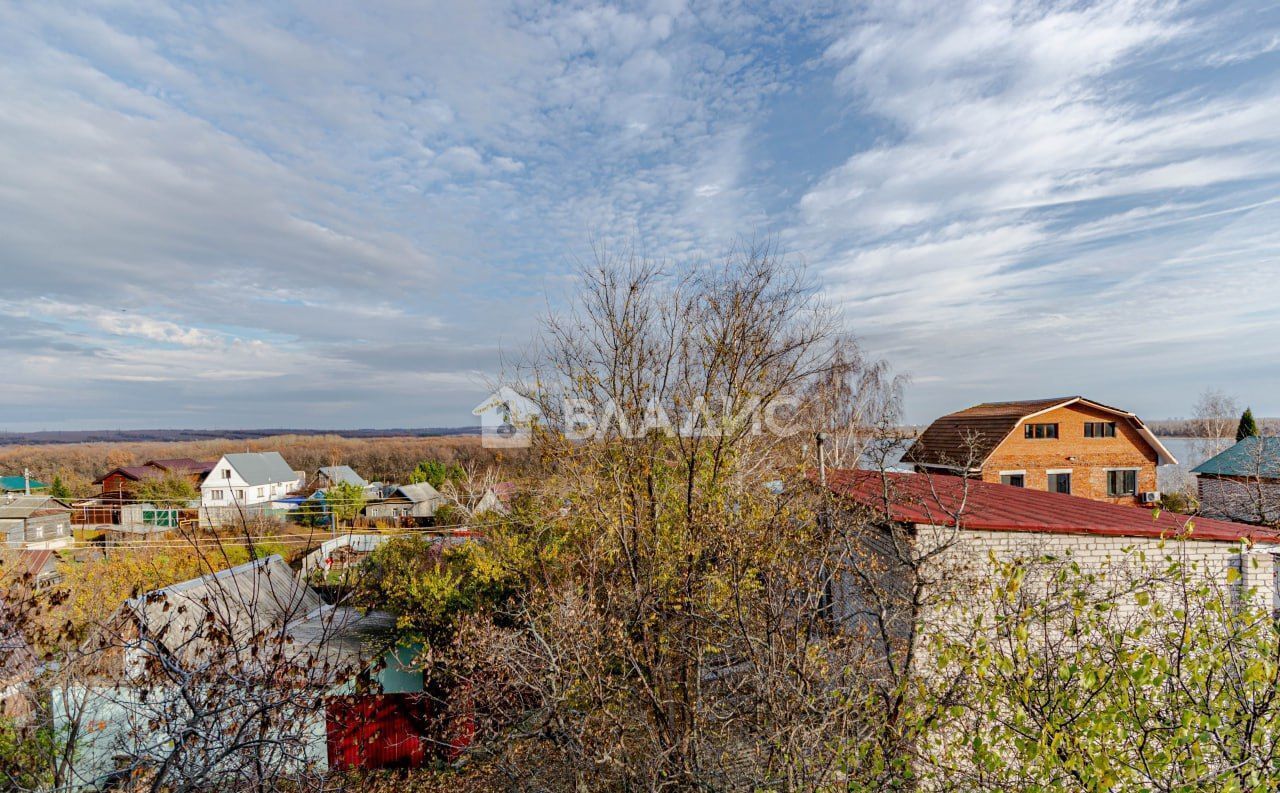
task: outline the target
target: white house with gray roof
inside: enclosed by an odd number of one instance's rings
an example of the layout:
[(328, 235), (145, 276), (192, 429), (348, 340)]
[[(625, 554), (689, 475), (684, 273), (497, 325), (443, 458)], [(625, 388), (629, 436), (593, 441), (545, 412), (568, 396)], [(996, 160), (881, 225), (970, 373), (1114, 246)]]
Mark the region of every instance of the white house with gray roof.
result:
[(263, 452), (227, 454), (220, 458), (201, 484), (201, 508), (212, 509), (263, 506), (300, 488), (303, 481), (278, 452)]

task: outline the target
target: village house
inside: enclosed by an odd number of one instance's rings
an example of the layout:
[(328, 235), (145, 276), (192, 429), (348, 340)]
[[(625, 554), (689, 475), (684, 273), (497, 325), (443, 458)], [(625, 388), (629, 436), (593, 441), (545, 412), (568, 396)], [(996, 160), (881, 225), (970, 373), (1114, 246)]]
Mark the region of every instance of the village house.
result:
[(269, 509), (273, 502), (300, 488), (304, 478), (293, 470), (279, 453), (269, 452), (237, 453), (225, 455), (216, 463), (201, 484), (201, 524), (216, 525), (241, 520), (246, 512), (261, 512)]
[(935, 420), (916, 440), (903, 459), (918, 471), (969, 476), (990, 483), (1078, 496), (1089, 499), (1127, 505), (1153, 504), (1158, 501), (1156, 466), (1178, 462), (1137, 415), (1078, 396), (980, 404)]
[(1275, 524), (1280, 522), (1280, 437), (1253, 437), (1244, 438), (1231, 447), (1194, 468), (1191, 473), (1196, 476), (1198, 496), (1202, 512), (1206, 515), (1257, 524)]
[(15, 552), (7, 551), (0, 553), (0, 587), (17, 587), (29, 590), (48, 588), (62, 579), (58, 566), (59, 558), (55, 550), (48, 548), (26, 549)]
[(425, 523), (434, 517), (437, 509), (446, 502), (444, 496), (428, 482), (395, 486), (386, 497), (365, 505), (365, 517), (371, 520), (397, 520), (403, 522)]
[(498, 514), (505, 514), (509, 512), (510, 504), (516, 493), (516, 486), (514, 482), (505, 481), (496, 483), (486, 489), (471, 508), (472, 515), (479, 515), (490, 512)]
[(7, 494), (0, 497), (0, 537), (8, 548), (28, 548), (33, 549), (61, 547), (72, 543), (71, 507), (67, 503), (47, 495), (19, 495)]
[(114, 468), (95, 479), (93, 483), (100, 486), (99, 498), (105, 500), (127, 501), (134, 498), (140, 485), (147, 481), (163, 479), (168, 476), (185, 477), (195, 486), (199, 486), (215, 465), (213, 462), (199, 461), (189, 458), (169, 458), (167, 459), (149, 460), (139, 466), (125, 466)]
[(349, 466), (345, 465), (324, 466), (317, 470), (316, 475), (312, 478), (312, 482), (317, 489), (324, 489), (337, 484), (350, 484), (363, 488), (370, 484)]
[[(102, 785), (118, 771), (121, 757), (138, 769), (161, 762), (170, 745), (166, 733), (183, 728), (185, 708), (221, 698), (228, 679), (251, 681), (245, 702), (216, 709), (229, 723), (257, 716), (255, 696), (281, 712), (262, 725), (270, 741), (286, 747), (301, 769), (418, 765), (439, 754), (440, 736), (428, 718), (433, 701), (424, 696), (423, 674), (412, 663), (417, 651), (398, 642), (394, 619), (388, 614), (326, 603), (317, 591), (298, 578), (280, 556), (271, 556), (148, 593), (125, 602), (112, 624), (112, 639), (94, 666), (98, 672), (93, 678), (53, 691), (52, 702), (55, 727), (79, 735), (71, 772), (77, 785)], [(234, 751), (228, 751), (221, 762), (228, 765), (238, 762)], [(222, 744), (213, 730), (200, 738)]]

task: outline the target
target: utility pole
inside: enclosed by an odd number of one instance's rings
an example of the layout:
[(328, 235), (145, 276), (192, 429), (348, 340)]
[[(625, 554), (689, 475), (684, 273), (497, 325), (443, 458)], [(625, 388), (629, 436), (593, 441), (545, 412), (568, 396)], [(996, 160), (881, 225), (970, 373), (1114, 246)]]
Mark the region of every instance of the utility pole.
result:
[(24, 468), (23, 472), (24, 480), (24, 489), (25, 495), (31, 495), (30, 480), (30, 472), (28, 468)]
[[(821, 490), (818, 523), (823, 541), (827, 541), (828, 531), (828, 492), (825, 462), (825, 433), (817, 432), (815, 436), (818, 460), (819, 478)], [(834, 595), (831, 578), (831, 574), (824, 563), (819, 567), (819, 573), (822, 584), (822, 591), (818, 608), (819, 614), (828, 620), (832, 619), (833, 615)]]

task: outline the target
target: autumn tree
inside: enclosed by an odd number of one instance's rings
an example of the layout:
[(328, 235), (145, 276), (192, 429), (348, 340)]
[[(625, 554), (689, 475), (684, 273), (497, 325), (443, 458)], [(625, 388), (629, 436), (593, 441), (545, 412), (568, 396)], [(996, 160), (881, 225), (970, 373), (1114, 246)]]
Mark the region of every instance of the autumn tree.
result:
[[(851, 633), (829, 629), (826, 598), (845, 537), (864, 527), (853, 515), (820, 522), (809, 479), (814, 437), (803, 397), (837, 374), (858, 386), (861, 356), (798, 268), (788, 265), (767, 246), (751, 246), (699, 267), (679, 267), (628, 254), (601, 257), (581, 273), (573, 307), (546, 319), (543, 352), (516, 385), (541, 405), (548, 424), (536, 434), (532, 457), (542, 460), (531, 508), (485, 530), (486, 541), (501, 543), (515, 530), (558, 549), (554, 557), (525, 565), (530, 580), (502, 615), (513, 629), (500, 630), (469, 623), (465, 642), (478, 696), (501, 691), (522, 715), (493, 738), (517, 787), (601, 789), (814, 789), (856, 769), (878, 779), (894, 772), (881, 754), (855, 752), (866, 737), (872, 676), (883, 670), (882, 649)], [(881, 426), (884, 417), (864, 412), (865, 427)]]
[(467, 475), (466, 470), (458, 463), (445, 463), (438, 460), (425, 460), (419, 462), (411, 473), (410, 478), (410, 483), (419, 483), (426, 482), (438, 490), (442, 488), (446, 482), (456, 482), (464, 480)]
[(186, 507), (200, 499), (200, 490), (188, 477), (176, 474), (166, 474), (166, 476), (143, 480), (136, 489), (135, 496), (139, 501), (150, 503), (161, 508), (175, 508)]
[(361, 514), (366, 504), (367, 497), (364, 488), (353, 483), (345, 482), (339, 482), (325, 489), (324, 494), (324, 502), (327, 510), (332, 517), (335, 530), (339, 528), (343, 522), (350, 524), (357, 516)]

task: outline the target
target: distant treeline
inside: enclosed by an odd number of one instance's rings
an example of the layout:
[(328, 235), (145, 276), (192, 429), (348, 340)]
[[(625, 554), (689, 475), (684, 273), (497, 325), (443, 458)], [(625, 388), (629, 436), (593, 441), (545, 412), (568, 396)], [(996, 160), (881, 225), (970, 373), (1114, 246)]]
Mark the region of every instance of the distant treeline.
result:
[(513, 471), (521, 465), (525, 456), (518, 450), (493, 450), (482, 447), (478, 435), (439, 435), (427, 437), (346, 437), (336, 434), (290, 434), (252, 438), (221, 438), (158, 442), (154, 441), (55, 443), (0, 446), (0, 474), (19, 474), (27, 467), (39, 481), (50, 482), (57, 476), (78, 497), (94, 494), (93, 479), (114, 467), (140, 464), (149, 459), (189, 457), (200, 460), (215, 460), (225, 453), (252, 451), (278, 451), (294, 469), (312, 472), (324, 465), (348, 464), (368, 480), (403, 483), (420, 460), (434, 460), (481, 468), (496, 464)]
[(0, 446), (76, 443), (177, 442), (228, 439), (232, 440), (253, 439), (281, 436), (335, 436), (349, 438), (431, 437), (480, 434), (478, 427), (363, 429), (335, 430), (270, 428), (262, 429), (185, 429), (85, 430), (20, 432), (0, 432)]
[[(1146, 422), (1151, 429), (1156, 435), (1165, 436), (1200, 437), (1205, 435), (1204, 425), (1202, 421), (1195, 419), (1184, 419), (1178, 418), (1150, 421)], [(1280, 434), (1280, 418), (1256, 418), (1259, 428), (1264, 435), (1273, 435)]]

